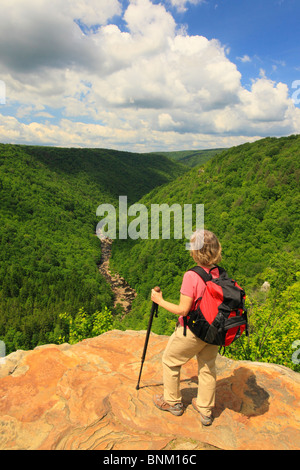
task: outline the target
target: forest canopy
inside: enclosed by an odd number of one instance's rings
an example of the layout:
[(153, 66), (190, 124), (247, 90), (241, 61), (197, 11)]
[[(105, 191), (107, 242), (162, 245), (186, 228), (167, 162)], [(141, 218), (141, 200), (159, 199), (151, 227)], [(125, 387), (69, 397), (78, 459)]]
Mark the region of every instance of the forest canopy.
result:
[(6, 353), (19, 349), (31, 349), (39, 344), (55, 342), (66, 333), (65, 323), (60, 315), (65, 313), (74, 317), (82, 309), (91, 315), (113, 305), (113, 297), (110, 287), (100, 274), (97, 267), (101, 254), (100, 243), (95, 234), (97, 221), (96, 212), (98, 205), (105, 202), (114, 204), (119, 193), (127, 195), (129, 201), (133, 202), (155, 187), (169, 181), (183, 172), (186, 168), (164, 157), (97, 149), (70, 149), (0, 144), (0, 167), (1, 215), (0, 238), (1, 242), (0, 263), (0, 339), (6, 343)]

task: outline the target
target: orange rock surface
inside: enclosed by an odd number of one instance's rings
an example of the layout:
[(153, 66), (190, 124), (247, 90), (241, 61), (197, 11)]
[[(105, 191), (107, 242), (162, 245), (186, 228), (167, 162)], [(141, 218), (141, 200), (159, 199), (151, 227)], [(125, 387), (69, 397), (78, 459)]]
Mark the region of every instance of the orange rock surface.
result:
[(204, 428), (190, 402), (197, 392), (197, 365), (194, 359), (182, 368), (181, 386), (185, 412), (179, 417), (160, 411), (152, 404), (153, 393), (162, 393), (162, 374), (161, 357), (167, 342), (168, 337), (151, 334), (139, 389), (136, 388), (145, 338), (145, 332), (125, 331), (111, 331), (97, 337), (88, 339), (74, 345), (48, 345), (39, 347), (32, 351), (18, 351), (9, 355), (0, 367), (0, 449), (57, 450), (61, 449), (126, 450), (151, 450), (252, 449), (300, 449), (300, 374), (283, 367), (271, 364), (235, 361), (219, 356), (217, 362), (218, 373), (215, 418), (212, 426)]

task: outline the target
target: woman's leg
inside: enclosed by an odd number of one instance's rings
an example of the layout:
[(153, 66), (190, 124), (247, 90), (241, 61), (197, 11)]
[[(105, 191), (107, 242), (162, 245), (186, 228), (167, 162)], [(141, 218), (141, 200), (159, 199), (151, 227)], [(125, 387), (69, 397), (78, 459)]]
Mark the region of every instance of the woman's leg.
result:
[(206, 347), (206, 343), (197, 338), (188, 328), (186, 336), (183, 335), (183, 327), (178, 326), (170, 338), (164, 353), (162, 363), (163, 361), (164, 397), (165, 401), (172, 405), (181, 402), (180, 381), (180, 376), (181, 366), (190, 360), (194, 356), (200, 353), (201, 350)]
[(216, 378), (216, 369), (215, 365), (216, 359), (218, 352), (218, 346), (212, 345), (207, 344), (197, 355), (198, 367), (198, 393), (196, 403), (199, 410), (204, 416), (210, 417), (212, 413), (212, 410), (215, 404)]

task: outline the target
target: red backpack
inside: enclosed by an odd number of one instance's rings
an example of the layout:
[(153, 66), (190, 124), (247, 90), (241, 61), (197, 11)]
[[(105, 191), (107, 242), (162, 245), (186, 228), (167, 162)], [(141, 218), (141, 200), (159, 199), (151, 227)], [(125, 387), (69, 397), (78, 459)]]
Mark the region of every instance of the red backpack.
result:
[[(189, 312), (188, 316), (184, 317), (184, 335), (186, 335), (186, 325), (198, 337), (206, 343), (221, 346), (227, 346), (240, 337), (244, 331), (248, 335), (247, 311), (245, 308), (245, 292), (233, 279), (229, 278), (225, 270), (217, 266), (211, 269), (208, 274), (201, 266), (197, 266), (189, 270), (195, 272), (202, 278), (206, 285), (203, 296), (196, 300), (194, 310)], [(216, 267), (219, 269), (219, 277), (214, 279), (210, 272)]]

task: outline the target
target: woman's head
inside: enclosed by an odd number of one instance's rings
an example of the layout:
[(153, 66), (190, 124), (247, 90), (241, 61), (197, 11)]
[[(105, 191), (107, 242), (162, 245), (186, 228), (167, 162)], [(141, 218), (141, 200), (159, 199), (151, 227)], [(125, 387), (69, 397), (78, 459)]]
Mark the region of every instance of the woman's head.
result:
[(216, 264), (220, 262), (222, 257), (221, 254), (222, 248), (220, 243), (218, 239), (215, 234), (207, 230), (198, 230), (193, 233), (190, 240), (191, 244), (191, 255), (196, 263), (201, 266), (210, 266)]

